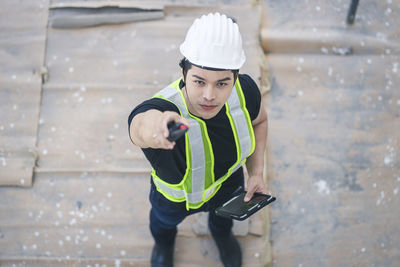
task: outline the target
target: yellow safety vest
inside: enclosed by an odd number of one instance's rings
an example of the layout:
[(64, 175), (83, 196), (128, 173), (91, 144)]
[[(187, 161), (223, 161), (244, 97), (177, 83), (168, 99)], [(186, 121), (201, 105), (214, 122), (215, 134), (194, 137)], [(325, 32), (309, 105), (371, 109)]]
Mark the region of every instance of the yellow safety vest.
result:
[(194, 116), (189, 113), (185, 100), (179, 85), (181, 79), (178, 79), (152, 97), (161, 98), (171, 102), (179, 109), (180, 115), (186, 118), (190, 124), (190, 130), (185, 135), (186, 163), (187, 167), (183, 178), (179, 184), (174, 184), (168, 183), (163, 180), (157, 175), (157, 171), (153, 169), (151, 174), (158, 191), (171, 201), (176, 202), (181, 202), (186, 201), (186, 209), (196, 209), (200, 207), (216, 194), (225, 180), (245, 163), (247, 158), (254, 152), (255, 144), (255, 140), (254, 133), (250, 118), (241, 86), (238, 78), (230, 96), (225, 104), (226, 114), (229, 120), (235, 140), (237, 155), (237, 160), (221, 178), (215, 180), (214, 173), (214, 155), (206, 124), (203, 120)]

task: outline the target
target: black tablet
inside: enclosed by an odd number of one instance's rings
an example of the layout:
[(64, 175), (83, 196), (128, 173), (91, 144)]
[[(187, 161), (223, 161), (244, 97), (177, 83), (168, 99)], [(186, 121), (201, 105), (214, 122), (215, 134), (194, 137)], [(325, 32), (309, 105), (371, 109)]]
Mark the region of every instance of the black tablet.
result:
[(240, 194), (232, 198), (226, 202), (220, 207), (218, 207), (215, 211), (217, 215), (230, 218), (241, 221), (246, 219), (257, 211), (276, 200), (276, 198), (269, 195), (262, 194), (258, 193), (254, 193), (253, 198), (248, 202), (244, 202), (244, 198), (246, 194), (246, 190)]

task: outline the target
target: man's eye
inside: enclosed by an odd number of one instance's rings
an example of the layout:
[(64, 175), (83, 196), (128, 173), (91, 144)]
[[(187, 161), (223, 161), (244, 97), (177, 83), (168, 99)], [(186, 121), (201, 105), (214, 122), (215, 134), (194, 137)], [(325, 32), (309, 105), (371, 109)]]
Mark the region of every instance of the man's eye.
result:
[(201, 85), (205, 84), (204, 83), (203, 81), (199, 80), (195, 80), (194, 83)]
[(219, 87), (223, 87), (227, 85), (227, 83), (225, 83), (219, 82), (221, 83), (217, 83), (218, 88)]

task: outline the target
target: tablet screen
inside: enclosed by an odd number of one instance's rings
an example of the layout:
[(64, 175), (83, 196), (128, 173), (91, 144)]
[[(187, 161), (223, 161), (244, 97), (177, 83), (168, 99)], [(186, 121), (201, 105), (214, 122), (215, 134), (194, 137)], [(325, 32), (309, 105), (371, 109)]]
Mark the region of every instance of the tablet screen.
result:
[(266, 199), (268, 199), (272, 196), (264, 195), (260, 195), (258, 194), (254, 195), (252, 199), (248, 202), (244, 202), (244, 197), (246, 193), (245, 192), (232, 199), (223, 205), (222, 210), (226, 212), (240, 216), (253, 208), (261, 202)]

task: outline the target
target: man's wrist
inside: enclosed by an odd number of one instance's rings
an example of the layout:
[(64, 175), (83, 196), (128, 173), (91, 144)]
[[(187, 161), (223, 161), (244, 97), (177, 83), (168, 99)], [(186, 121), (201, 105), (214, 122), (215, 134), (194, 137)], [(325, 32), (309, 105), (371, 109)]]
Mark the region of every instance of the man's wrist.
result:
[(261, 179), (263, 179), (263, 171), (259, 172), (252, 173), (249, 173), (249, 178), (252, 178), (257, 177)]

